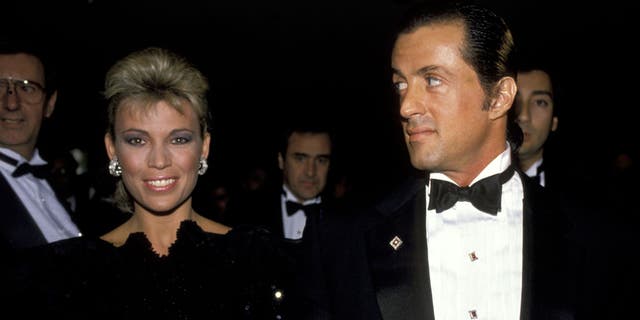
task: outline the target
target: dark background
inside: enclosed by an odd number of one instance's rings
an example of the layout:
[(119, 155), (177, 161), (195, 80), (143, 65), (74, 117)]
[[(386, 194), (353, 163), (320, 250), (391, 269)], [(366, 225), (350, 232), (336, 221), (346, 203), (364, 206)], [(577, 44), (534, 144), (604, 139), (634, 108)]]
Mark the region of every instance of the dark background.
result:
[[(90, 153), (91, 166), (104, 170), (106, 159), (103, 143), (105, 105), (100, 95), (104, 75), (111, 64), (130, 52), (150, 45), (167, 47), (185, 55), (204, 72), (211, 84), (210, 104), (213, 115), (212, 176), (221, 173), (232, 175), (258, 163), (274, 170), (276, 165), (275, 144), (278, 128), (295, 114), (326, 118), (338, 129), (340, 141), (340, 165), (365, 185), (383, 185), (408, 171), (408, 162), (399, 127), (397, 106), (391, 89), (389, 57), (393, 19), (414, 1), (407, 0), (349, 1), (197, 1), (193, 0), (151, 1), (26, 1), (10, 3), (1, 10), (14, 19), (1, 28), (18, 35), (23, 28), (38, 29), (60, 56), (62, 80), (56, 112), (43, 128), (42, 148), (83, 148)], [(637, 10), (631, 2), (614, 1), (568, 4), (558, 1), (520, 3), (482, 1), (502, 14), (512, 26), (518, 44), (552, 58), (557, 69), (561, 115), (559, 132), (553, 138), (554, 151), (568, 163), (567, 171), (608, 173), (619, 153), (623, 152), (637, 159), (638, 144), (635, 132), (636, 120), (638, 57), (636, 49), (638, 37)]]

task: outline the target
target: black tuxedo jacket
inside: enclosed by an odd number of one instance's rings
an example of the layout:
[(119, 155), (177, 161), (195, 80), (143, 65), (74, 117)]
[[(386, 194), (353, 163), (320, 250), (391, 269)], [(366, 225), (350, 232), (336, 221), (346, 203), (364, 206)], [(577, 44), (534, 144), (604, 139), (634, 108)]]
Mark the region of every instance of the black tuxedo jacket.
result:
[(44, 236), (24, 205), (3, 175), (0, 174), (0, 200), (2, 213), (0, 227), (0, 246), (3, 251), (21, 249), (46, 244), (47, 242)]
[[(20, 199), (3, 175), (0, 176), (0, 250), (4, 250), (4, 252), (39, 246), (47, 243), (46, 239)], [(84, 217), (90, 217), (90, 215), (84, 215), (82, 209), (74, 212), (70, 209), (69, 205), (65, 200), (61, 198), (53, 183), (50, 180), (46, 180), (52, 188), (58, 201), (82, 233), (91, 228), (90, 221), (85, 221)]]
[[(313, 251), (306, 256), (308, 269), (303, 272), (314, 274), (314, 280), (307, 284), (303, 293), (307, 301), (304, 319), (380, 319), (391, 320), (434, 319), (430, 285), (425, 224), (425, 178), (411, 178), (388, 198), (371, 208), (352, 215), (330, 215), (322, 222), (314, 240)], [(541, 204), (545, 203), (543, 189), (520, 171), (521, 178), (525, 181), (524, 192), (523, 290), (521, 304), (521, 319), (553, 319), (552, 313), (564, 314), (572, 312), (564, 301), (567, 286), (562, 286), (557, 281), (564, 279), (563, 262), (557, 258), (564, 256), (566, 247), (562, 242), (562, 230)], [(397, 251), (393, 249), (389, 242), (397, 235), (403, 242)], [(547, 297), (547, 292), (554, 293)]]

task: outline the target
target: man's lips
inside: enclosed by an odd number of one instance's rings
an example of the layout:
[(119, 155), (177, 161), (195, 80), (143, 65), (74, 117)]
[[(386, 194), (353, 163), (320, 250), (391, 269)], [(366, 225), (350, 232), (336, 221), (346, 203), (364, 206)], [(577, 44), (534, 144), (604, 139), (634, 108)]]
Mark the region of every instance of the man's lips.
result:
[(408, 136), (410, 141), (416, 141), (420, 139), (422, 137), (431, 135), (435, 133), (436, 132), (434, 129), (426, 127), (421, 127), (417, 128), (409, 128), (405, 131)]
[(8, 118), (2, 117), (4, 118), (0, 118), (0, 121), (10, 123), (18, 123), (23, 121), (23, 119), (21, 118)]

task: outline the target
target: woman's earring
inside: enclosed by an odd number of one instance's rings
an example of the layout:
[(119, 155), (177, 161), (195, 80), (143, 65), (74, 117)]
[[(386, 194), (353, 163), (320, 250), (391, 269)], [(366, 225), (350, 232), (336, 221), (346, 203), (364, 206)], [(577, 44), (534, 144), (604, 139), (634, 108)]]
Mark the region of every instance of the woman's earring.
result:
[(208, 164), (205, 158), (201, 158), (199, 162), (198, 174), (200, 175), (204, 175), (206, 172), (208, 168)]
[(117, 177), (121, 176), (122, 172), (122, 168), (120, 164), (119, 163), (118, 159), (114, 157), (114, 158), (110, 160), (108, 167), (109, 172), (112, 176)]

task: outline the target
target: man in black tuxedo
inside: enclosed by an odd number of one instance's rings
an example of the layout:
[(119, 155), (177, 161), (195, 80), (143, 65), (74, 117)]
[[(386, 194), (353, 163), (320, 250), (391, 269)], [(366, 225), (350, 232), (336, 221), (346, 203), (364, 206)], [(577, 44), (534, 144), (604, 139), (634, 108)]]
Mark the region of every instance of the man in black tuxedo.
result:
[[(80, 231), (46, 179), (49, 171), (47, 163), (41, 156), (37, 147), (38, 137), (43, 120), (53, 113), (57, 97), (56, 84), (52, 67), (47, 57), (38, 49), (21, 42), (2, 39), (0, 43), (0, 204), (2, 202), (0, 230), (0, 248), (7, 252), (41, 245), (63, 239), (80, 236)], [(29, 38), (27, 33), (13, 32), (14, 36), (25, 38), (25, 43), (38, 42)]]
[(544, 190), (515, 167), (513, 157), (522, 137), (515, 120), (508, 119), (517, 90), (515, 68), (512, 57), (514, 45), (510, 30), (502, 19), (489, 10), (475, 5), (446, 3), (440, 5), (429, 2), (411, 9), (397, 32), (391, 57), (393, 83), (397, 91), (403, 132), (412, 165), (417, 169), (417, 175), (373, 206), (353, 215), (329, 215), (318, 228), (315, 250), (309, 254), (308, 272), (315, 274), (303, 293), (308, 301), (306, 319), (488, 319), (497, 320), (562, 318), (571, 316), (572, 310), (564, 303), (568, 297), (562, 272), (566, 246), (558, 240), (565, 232), (546, 206)]
[(284, 319), (299, 319), (297, 314), (300, 303), (297, 299), (299, 295), (297, 285), (301, 284), (301, 257), (303, 253), (310, 250), (311, 243), (304, 241), (324, 217), (328, 206), (333, 202), (325, 192), (332, 158), (334, 132), (323, 121), (306, 118), (292, 119), (282, 133), (278, 147), (277, 160), (282, 178), (275, 183), (267, 182), (263, 188), (234, 195), (230, 198), (226, 208), (226, 224), (235, 227), (243, 225), (259, 225), (267, 228), (281, 239), (290, 259), (286, 265), (290, 268), (290, 277), (283, 287), (285, 305), (282, 307)]
[(517, 76), (518, 93), (515, 105), (518, 123), (523, 131), (524, 137), (522, 145), (518, 151), (519, 166), (528, 176), (533, 177), (543, 186), (547, 185), (547, 177), (543, 161), (544, 147), (546, 142), (550, 135), (557, 130), (559, 121), (554, 96), (554, 91), (550, 71), (542, 66), (524, 65), (520, 64)]
[(227, 216), (230, 220), (230, 224), (236, 226), (242, 224), (262, 225), (267, 227), (276, 234), (292, 242), (298, 242), (302, 239), (308, 219), (319, 210), (323, 202), (323, 192), (326, 187), (332, 154), (332, 132), (327, 128), (313, 121), (291, 121), (292, 125), (285, 130), (282, 136), (277, 155), (278, 166), (282, 174), (281, 184), (271, 185), (257, 191), (252, 191), (230, 199), (227, 208)]
[[(534, 39), (530, 39), (532, 49), (521, 49), (518, 59), (517, 81), (518, 91), (514, 105), (516, 120), (523, 132), (523, 141), (518, 151), (518, 166), (529, 176), (535, 179), (538, 183), (554, 192), (565, 192), (575, 188), (571, 186), (582, 184), (587, 185), (593, 182), (594, 178), (585, 173), (584, 168), (580, 169), (580, 163), (576, 162), (574, 157), (562, 157), (565, 153), (558, 149), (560, 145), (557, 137), (560, 118), (559, 100), (561, 100), (561, 85), (551, 59), (538, 49), (539, 43)], [(580, 196), (582, 189), (571, 196)]]
[[(576, 280), (576, 319), (609, 319), (628, 318), (622, 314), (632, 304), (630, 279), (635, 276), (627, 265), (626, 256), (635, 249), (630, 246), (638, 224), (633, 220), (634, 214), (630, 214), (631, 219), (620, 217), (632, 212), (632, 206), (624, 206), (624, 199), (630, 199), (634, 191), (618, 181), (607, 181), (592, 175), (601, 174), (601, 170), (585, 170), (581, 159), (575, 155), (567, 157), (567, 153), (558, 148), (557, 139), (560, 111), (558, 102), (562, 100), (562, 87), (551, 61), (539, 48), (541, 44), (535, 41), (530, 44), (531, 50), (520, 50), (517, 78), (518, 91), (515, 106), (517, 122), (523, 130), (524, 138), (518, 153), (520, 169), (544, 187), (548, 201), (552, 202), (557, 220), (564, 219), (572, 224), (569, 239), (575, 248), (582, 248), (571, 253), (576, 260), (569, 265), (580, 278)], [(600, 186), (606, 186), (604, 192)], [(630, 173), (627, 178), (633, 179)]]

